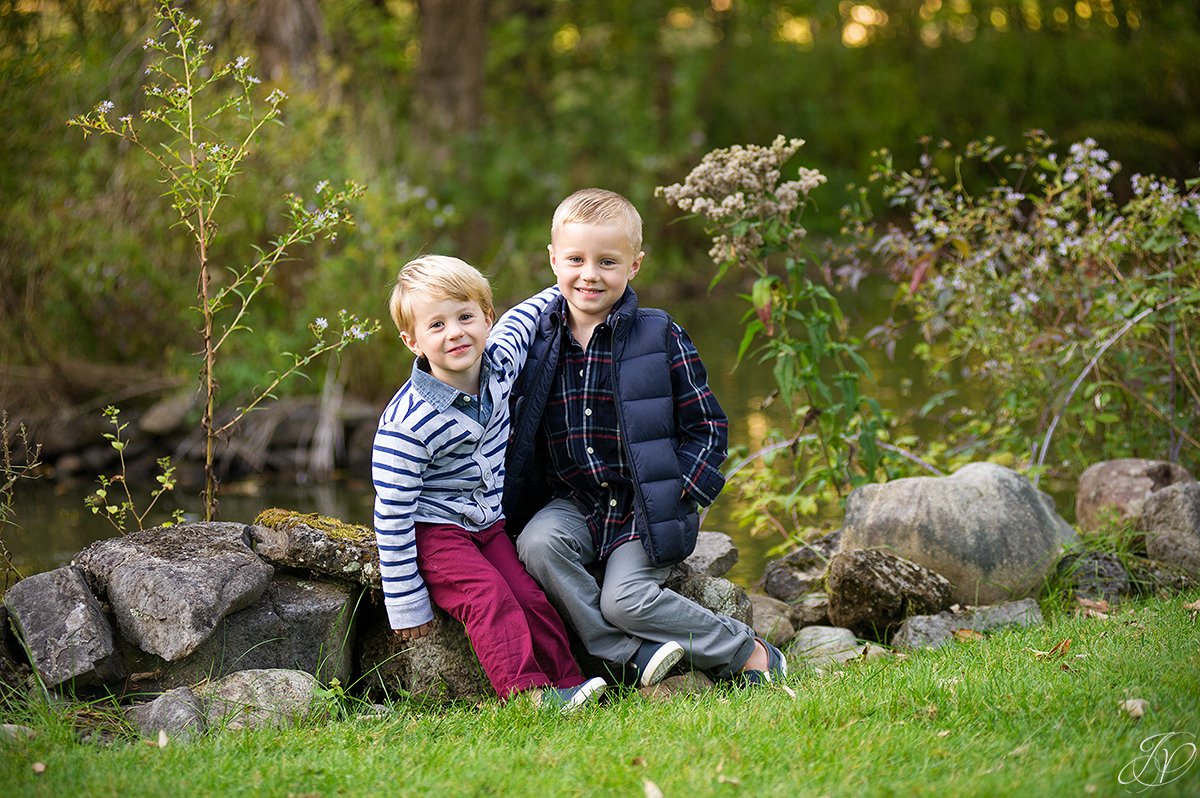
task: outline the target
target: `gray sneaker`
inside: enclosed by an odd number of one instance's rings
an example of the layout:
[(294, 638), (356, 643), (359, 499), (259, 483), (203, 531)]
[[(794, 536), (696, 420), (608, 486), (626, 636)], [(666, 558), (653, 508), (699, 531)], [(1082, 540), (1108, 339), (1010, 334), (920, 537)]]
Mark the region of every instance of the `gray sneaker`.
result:
[(636, 669), (636, 687), (647, 687), (660, 683), (684, 656), (684, 648), (677, 642), (656, 643), (649, 641), (644, 641), (627, 664)]
[(577, 686), (569, 688), (561, 688), (547, 687), (542, 689), (538, 706), (549, 709), (556, 709), (562, 714), (569, 714), (576, 711), (590, 703), (596, 702), (607, 686), (607, 682), (603, 678), (595, 677)]

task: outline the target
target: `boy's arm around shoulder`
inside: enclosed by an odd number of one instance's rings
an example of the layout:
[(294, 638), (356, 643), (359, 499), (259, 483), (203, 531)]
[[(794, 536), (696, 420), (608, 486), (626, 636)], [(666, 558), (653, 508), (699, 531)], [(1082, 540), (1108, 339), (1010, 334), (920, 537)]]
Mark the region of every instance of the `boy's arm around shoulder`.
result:
[(692, 341), (682, 327), (672, 321), (668, 335), (668, 350), (670, 358), (671, 378), (676, 407), (676, 422), (681, 443), (676, 451), (684, 481), (684, 491), (701, 505), (709, 505), (717, 498), (726, 481), (720, 469), (727, 456), (728, 436), (728, 419), (708, 384), (707, 371)]
[(551, 286), (514, 306), (502, 315), (493, 328), (488, 340), (488, 349), (498, 367), (506, 371), (513, 378), (523, 366), (540, 317), (545, 311), (562, 294), (556, 286)]
[(408, 630), (429, 623), (433, 618), (432, 607), (426, 586), (418, 571), (414, 518), (422, 487), (424, 470), (431, 458), (426, 444), (403, 423), (403, 418), (380, 424), (376, 434), (372, 455), (372, 477), (375, 489), (374, 526), (379, 551), (382, 586), (390, 626), (395, 630)]

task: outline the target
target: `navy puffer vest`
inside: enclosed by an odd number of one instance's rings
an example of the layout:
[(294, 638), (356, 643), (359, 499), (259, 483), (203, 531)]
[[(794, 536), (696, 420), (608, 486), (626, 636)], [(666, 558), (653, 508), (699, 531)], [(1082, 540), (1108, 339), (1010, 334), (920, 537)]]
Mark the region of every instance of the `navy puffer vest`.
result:
[[(639, 310), (634, 292), (628, 291), (619, 310), (611, 320), (613, 340), (613, 385), (622, 437), (635, 485), (634, 524), (652, 565), (666, 566), (682, 561), (694, 551), (699, 525), (697, 504), (683, 494), (683, 478), (676, 453), (675, 401), (671, 382), (668, 343), (671, 319), (664, 311), (652, 309)], [(563, 341), (564, 305), (561, 299), (541, 316), (523, 370), (512, 393), (512, 425), (506, 461), (506, 481), (503, 501), (508, 532), (516, 537), (530, 518), (548, 502), (551, 496), (545, 476), (546, 464), (536, 444), (541, 419), (556, 376)]]

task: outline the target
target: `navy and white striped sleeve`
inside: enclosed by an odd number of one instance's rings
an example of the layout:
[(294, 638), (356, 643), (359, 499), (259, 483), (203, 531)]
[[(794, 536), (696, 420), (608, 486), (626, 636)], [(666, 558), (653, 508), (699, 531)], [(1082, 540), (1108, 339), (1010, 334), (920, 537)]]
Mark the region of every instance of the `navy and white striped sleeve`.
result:
[(372, 473), (375, 490), (374, 526), (379, 550), (383, 592), (390, 625), (394, 629), (404, 629), (419, 626), (434, 619), (427, 589), (418, 571), (414, 518), (423, 484), (424, 471), (431, 458), (426, 444), (400, 424), (383, 424), (377, 431), (373, 448)]
[(557, 286), (551, 286), (513, 307), (501, 316), (493, 328), (488, 340), (488, 348), (495, 363), (504, 370), (509, 379), (513, 379), (523, 366), (537, 325), (537, 320), (550, 304), (562, 295)]

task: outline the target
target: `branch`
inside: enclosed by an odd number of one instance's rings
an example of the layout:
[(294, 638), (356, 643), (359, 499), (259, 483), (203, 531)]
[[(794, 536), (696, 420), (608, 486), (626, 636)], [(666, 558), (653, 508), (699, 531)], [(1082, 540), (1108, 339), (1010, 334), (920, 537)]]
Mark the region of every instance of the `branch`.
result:
[(1062, 400), (1059, 411), (1054, 416), (1039, 449), (1037, 460), (1033, 469), (1033, 486), (1037, 487), (1040, 477), (1040, 472), (1052, 436), (1071, 399), (1082, 383), (1087, 373), (1093, 369), (1105, 352), (1139, 322), (1146, 317), (1176, 303), (1181, 298), (1177, 296), (1156, 306), (1147, 308), (1129, 320), (1111, 337), (1105, 341), (1090, 361), (1080, 372)]

